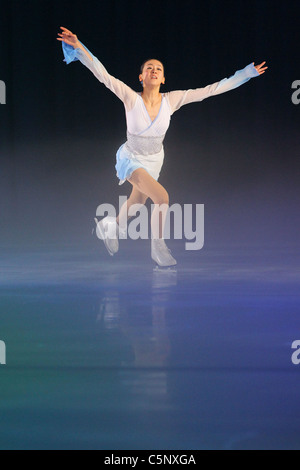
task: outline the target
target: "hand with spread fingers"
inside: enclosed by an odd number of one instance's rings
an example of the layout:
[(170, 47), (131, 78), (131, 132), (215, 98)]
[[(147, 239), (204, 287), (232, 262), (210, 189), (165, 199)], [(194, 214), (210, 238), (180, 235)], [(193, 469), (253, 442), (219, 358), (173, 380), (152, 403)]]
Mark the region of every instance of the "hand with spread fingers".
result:
[[(264, 64), (266, 64), (266, 61), (260, 64), (261, 65), (255, 66), (255, 67), (259, 74), (261, 75), (269, 68), (267, 67), (263, 67)], [(254, 61), (253, 64), (254, 66)]]
[(78, 46), (79, 48), (79, 42), (78, 37), (66, 28), (62, 27), (61, 26), (62, 33), (58, 33), (59, 38), (56, 39), (59, 41), (64, 42), (69, 45), (74, 47), (76, 49)]

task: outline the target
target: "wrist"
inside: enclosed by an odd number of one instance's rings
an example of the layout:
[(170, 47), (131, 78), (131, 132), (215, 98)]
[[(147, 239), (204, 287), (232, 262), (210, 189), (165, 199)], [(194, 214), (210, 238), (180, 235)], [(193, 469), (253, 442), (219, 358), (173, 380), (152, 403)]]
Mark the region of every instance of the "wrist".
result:
[(246, 73), (248, 78), (252, 78), (257, 76), (260, 74), (257, 71), (257, 70), (254, 65), (254, 63), (249, 64), (246, 68), (245, 67)]

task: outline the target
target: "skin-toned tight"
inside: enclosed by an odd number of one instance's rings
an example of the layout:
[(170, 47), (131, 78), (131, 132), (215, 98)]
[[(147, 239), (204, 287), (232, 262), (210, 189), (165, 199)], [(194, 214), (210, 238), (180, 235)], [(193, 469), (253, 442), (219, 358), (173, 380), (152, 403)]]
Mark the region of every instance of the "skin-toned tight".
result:
[(144, 205), (149, 198), (154, 202), (155, 207), (152, 213), (151, 222), (152, 238), (163, 238), (166, 218), (169, 206), (169, 195), (164, 187), (153, 178), (145, 169), (139, 168), (133, 172), (132, 176), (128, 181), (132, 184), (133, 188), (131, 195), (127, 202), (122, 207), (119, 215), (117, 221), (120, 227), (121, 228), (126, 226), (128, 218), (128, 212), (130, 207), (134, 204)]

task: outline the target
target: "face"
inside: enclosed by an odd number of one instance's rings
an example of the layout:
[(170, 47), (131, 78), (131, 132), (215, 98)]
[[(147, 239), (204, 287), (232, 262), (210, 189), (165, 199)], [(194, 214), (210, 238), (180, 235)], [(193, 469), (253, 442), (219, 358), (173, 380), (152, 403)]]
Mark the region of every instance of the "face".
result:
[(154, 59), (146, 62), (144, 66), (143, 73), (142, 73), (139, 78), (141, 82), (143, 79), (144, 86), (146, 85), (155, 86), (160, 85), (165, 83), (164, 70), (163, 65), (158, 61)]

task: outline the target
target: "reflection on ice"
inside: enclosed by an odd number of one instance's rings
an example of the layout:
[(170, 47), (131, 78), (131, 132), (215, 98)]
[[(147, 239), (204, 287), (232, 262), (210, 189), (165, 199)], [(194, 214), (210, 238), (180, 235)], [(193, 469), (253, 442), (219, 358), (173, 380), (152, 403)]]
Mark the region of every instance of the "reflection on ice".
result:
[[(161, 367), (167, 364), (170, 351), (170, 344), (167, 332), (166, 323), (166, 307), (172, 294), (172, 290), (177, 284), (177, 271), (161, 271), (153, 270), (152, 285), (149, 292), (150, 296), (150, 306), (149, 313), (142, 312), (139, 316), (139, 306), (132, 298), (129, 304), (125, 302), (126, 295), (122, 292), (117, 290), (113, 290), (111, 286), (100, 299), (96, 321), (97, 325), (106, 330), (115, 330), (126, 336), (127, 340), (130, 344), (134, 355), (134, 363), (130, 364), (138, 368), (141, 367)], [(141, 316), (147, 321), (147, 326), (141, 335), (139, 325), (135, 325), (135, 320)]]
[[(121, 337), (126, 339), (127, 351), (131, 351), (130, 355), (123, 355), (122, 369), (119, 374), (122, 386), (126, 388), (128, 393), (135, 397), (135, 407), (145, 407), (145, 402), (153, 409), (169, 407), (167, 399), (168, 395), (167, 373), (166, 369), (171, 352), (171, 346), (166, 323), (166, 308), (171, 295), (178, 282), (176, 270), (153, 270), (152, 279), (152, 286), (149, 290), (149, 310), (145, 311), (143, 306), (139, 307), (138, 296), (135, 303), (134, 296), (130, 297), (130, 302), (126, 302), (126, 294), (121, 290), (113, 289), (111, 284), (99, 301), (99, 306), (96, 320), (97, 326), (108, 332), (114, 331)], [(137, 319), (145, 325), (141, 331), (140, 325), (136, 323)], [(115, 286), (118, 286), (117, 278)], [(133, 375), (132, 366), (135, 371)]]
[(2, 416), (1, 446), (30, 447), (34, 435), (36, 447), (57, 446), (59, 432), (60, 446), (73, 447), (75, 434), (77, 447), (112, 448), (132, 449), (132, 442), (139, 449), (260, 448), (264, 446), (290, 448), (299, 446), (294, 419), (299, 400), (296, 392), (299, 375), (297, 367), (291, 363), (291, 343), (297, 338), (299, 303), (299, 263), (296, 253), (242, 252), (222, 250), (218, 252), (202, 251), (201, 260), (187, 254), (174, 271), (154, 270), (148, 255), (129, 244), (127, 257), (111, 260), (94, 253), (46, 253), (1, 255), (0, 292), (0, 333), (7, 346), (9, 366), (1, 369)]

